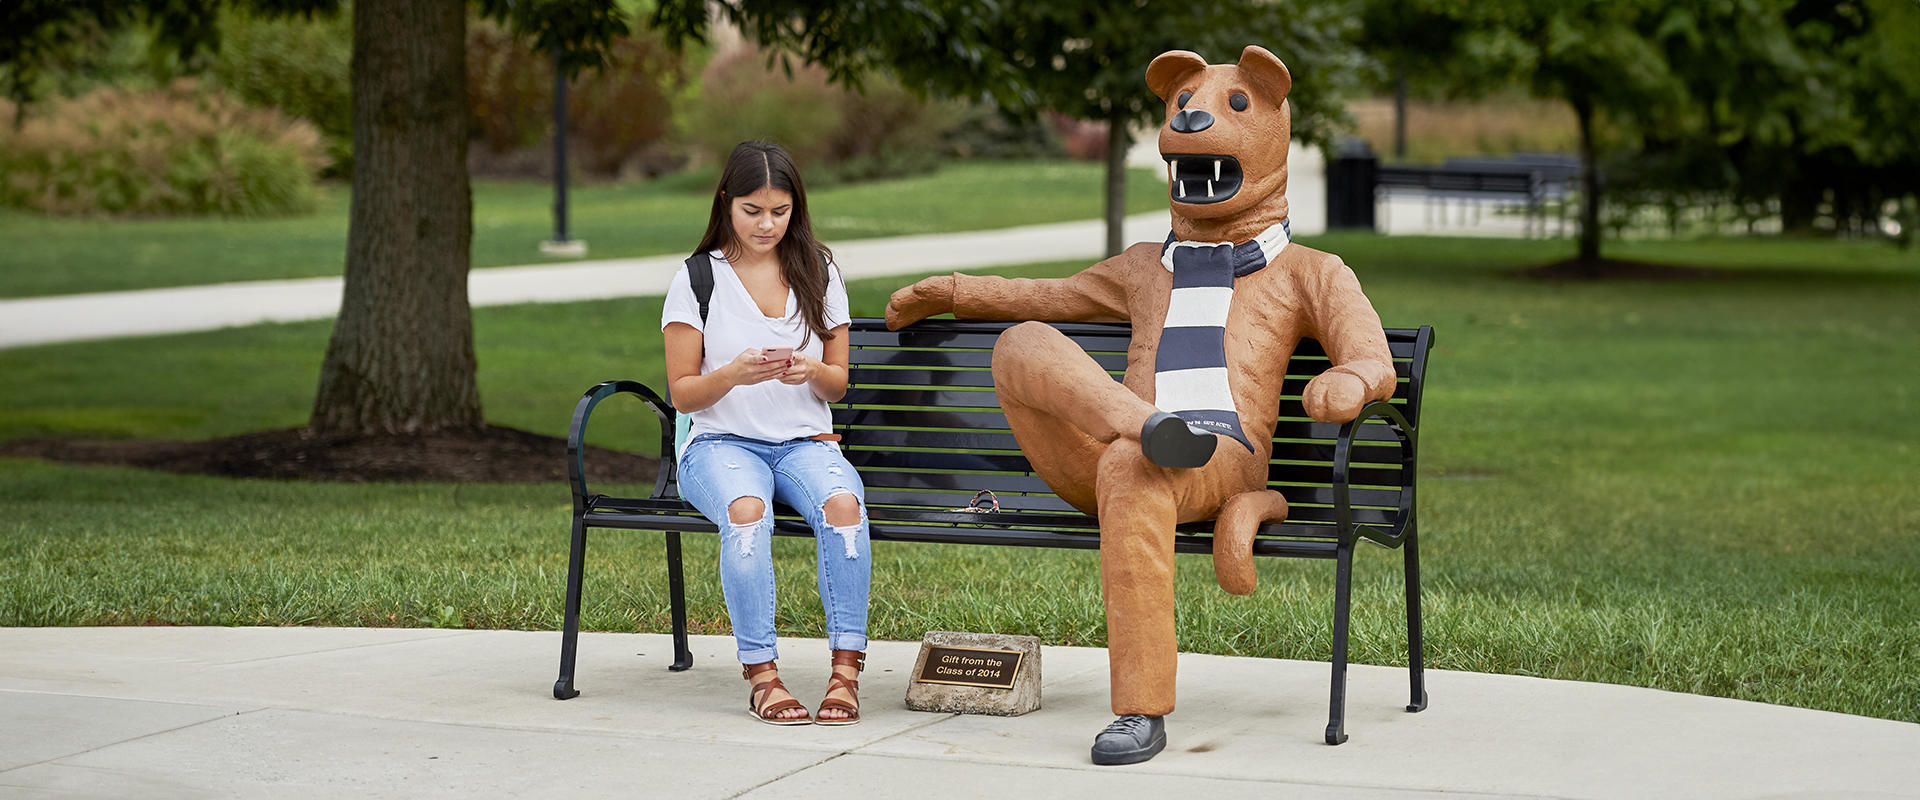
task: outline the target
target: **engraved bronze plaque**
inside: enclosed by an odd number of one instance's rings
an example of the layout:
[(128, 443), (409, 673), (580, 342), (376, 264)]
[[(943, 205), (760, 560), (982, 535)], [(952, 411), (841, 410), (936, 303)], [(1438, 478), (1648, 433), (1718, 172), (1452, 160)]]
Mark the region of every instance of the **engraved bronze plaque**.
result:
[(1023, 652), (1015, 650), (994, 650), (975, 648), (944, 646), (929, 646), (926, 658), (917, 680), (924, 683), (959, 685), (998, 689), (1011, 689), (1024, 656)]

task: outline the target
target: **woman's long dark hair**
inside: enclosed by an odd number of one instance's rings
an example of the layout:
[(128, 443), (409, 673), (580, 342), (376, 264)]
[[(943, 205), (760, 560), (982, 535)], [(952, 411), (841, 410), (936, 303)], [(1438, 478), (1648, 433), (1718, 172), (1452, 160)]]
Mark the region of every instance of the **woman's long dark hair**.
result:
[(793, 201), (785, 234), (775, 249), (785, 280), (794, 293), (798, 307), (811, 334), (825, 341), (832, 338), (826, 325), (825, 298), (828, 282), (826, 266), (833, 254), (813, 236), (803, 182), (789, 154), (778, 145), (764, 141), (748, 141), (736, 146), (726, 161), (714, 198), (708, 228), (695, 253), (718, 249), (731, 259), (742, 249), (731, 224), (730, 202), (768, 186), (790, 193)]

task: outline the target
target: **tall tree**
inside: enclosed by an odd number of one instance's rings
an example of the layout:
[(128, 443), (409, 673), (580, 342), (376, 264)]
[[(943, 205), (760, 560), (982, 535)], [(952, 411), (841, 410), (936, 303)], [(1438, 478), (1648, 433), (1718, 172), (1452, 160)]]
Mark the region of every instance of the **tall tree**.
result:
[(1504, 65), (1538, 97), (1568, 101), (1576, 115), (1584, 170), (1578, 261), (1596, 265), (1601, 258), (1603, 188), (1598, 126), (1604, 114), (1639, 120), (1669, 114), (1681, 104), (1683, 94), (1652, 38), (1659, 22), (1658, 0), (1492, 0), (1471, 6), (1474, 24), (1465, 45), (1485, 65)]
[[(1406, 148), (1406, 107), (1409, 84), (1415, 77), (1424, 78), (1423, 84), (1444, 87), (1446, 80), (1461, 76), (1459, 52), (1461, 38), (1468, 28), (1462, 5), (1448, 0), (1364, 0), (1360, 3), (1358, 41), (1361, 50), (1382, 62), (1395, 97), (1393, 157), (1404, 160)], [(1471, 81), (1463, 81), (1464, 86), (1471, 86)]]
[[(466, 281), (470, 264), (471, 202), (466, 166), (465, 33), (469, 4), (463, 0), (359, 0), (351, 4), (355, 39), (351, 71), (356, 159), (343, 302), (323, 365), (309, 426), (318, 433), (375, 435), (475, 429), (482, 425)], [(178, 48), (183, 61), (218, 45), (216, 20), (225, 5), (265, 15), (333, 14), (350, 5), (344, 0), (231, 0), (227, 3), (163, 0), (130, 3), (101, 0), (18, 0), (0, 7), (0, 63), (13, 75), (29, 75), (78, 30), (111, 30), (142, 21), (152, 24), (164, 43)], [(611, 41), (629, 30), (619, 0), (475, 0), (482, 14), (505, 20), (539, 49), (560, 54), (559, 64), (569, 75), (600, 64)]]
[[(1355, 81), (1361, 57), (1346, 40), (1353, 22), (1344, 3), (1322, 2), (1280, 4), (1255, 0), (1221, 0), (1199, 3), (1146, 0), (1118, 4), (1102, 0), (1061, 0), (1057, 2), (998, 2), (994, 0), (718, 0), (719, 13), (761, 43), (824, 66), (838, 79), (854, 83), (869, 69), (884, 69), (918, 92), (949, 97), (987, 97), (1013, 113), (1033, 114), (1048, 108), (1078, 118), (1109, 123), (1105, 212), (1108, 252), (1121, 250), (1125, 191), (1124, 161), (1133, 123), (1158, 122), (1165, 106), (1144, 87), (1144, 70), (1153, 57), (1171, 49), (1193, 50), (1217, 62), (1233, 62), (1246, 44), (1261, 44), (1282, 57), (1294, 75), (1294, 135), (1324, 144), (1343, 112), (1343, 94)], [(708, 0), (660, 0), (654, 22), (675, 40), (704, 39), (711, 17)]]
[(1745, 208), (1776, 208), (1785, 231), (1808, 234), (1824, 213), (1837, 233), (1877, 233), (1886, 202), (1912, 196), (1920, 182), (1920, 134), (1910, 125), (1886, 124), (1920, 103), (1920, 56), (1911, 44), (1920, 40), (1920, 7), (1900, 0), (1830, 3), (1795, 0), (1684, 0), (1663, 4), (1653, 38), (1686, 96), (1678, 114), (1620, 116), (1640, 139), (1636, 160), (1650, 190), (1730, 197)]
[(357, 0), (353, 12), (352, 99), (355, 162), (343, 299), (323, 364), (309, 427), (321, 434), (419, 433), (482, 427), (467, 287), (471, 234), (471, 194), (466, 170), (467, 118), (464, 63), (466, 8), (461, 0)]
[[(309, 427), (320, 434), (393, 434), (478, 429), (484, 424), (478, 390), (467, 284), (470, 263), (471, 195), (466, 165), (467, 117), (465, 82), (466, 3), (461, 0), (356, 0), (353, 7), (354, 184), (343, 300), (323, 365)], [(628, 31), (615, 0), (482, 0), (483, 13), (507, 19), (541, 49), (561, 53), (560, 64), (570, 74), (599, 63), (611, 39)]]

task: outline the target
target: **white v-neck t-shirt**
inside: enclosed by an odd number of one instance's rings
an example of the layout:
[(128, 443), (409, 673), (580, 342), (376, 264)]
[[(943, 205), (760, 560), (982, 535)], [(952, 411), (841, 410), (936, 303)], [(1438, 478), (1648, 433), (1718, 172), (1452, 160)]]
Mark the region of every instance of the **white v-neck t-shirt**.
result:
[[(664, 303), (660, 329), (678, 321), (703, 332), (704, 351), (699, 374), (707, 374), (726, 365), (745, 350), (785, 345), (818, 361), (824, 353), (821, 338), (807, 334), (808, 330), (791, 288), (787, 292), (783, 317), (765, 316), (727, 260), (718, 250), (710, 251), (714, 283), (707, 319), (703, 325), (686, 266), (682, 266), (672, 279)], [(807, 385), (787, 385), (775, 379), (757, 384), (733, 387), (714, 405), (691, 413), (690, 439), (703, 433), (727, 433), (768, 442), (779, 442), (831, 432), (831, 414), (826, 402), (817, 397)], [(829, 279), (825, 295), (825, 320), (828, 330), (850, 323), (847, 294), (838, 269), (828, 262)]]

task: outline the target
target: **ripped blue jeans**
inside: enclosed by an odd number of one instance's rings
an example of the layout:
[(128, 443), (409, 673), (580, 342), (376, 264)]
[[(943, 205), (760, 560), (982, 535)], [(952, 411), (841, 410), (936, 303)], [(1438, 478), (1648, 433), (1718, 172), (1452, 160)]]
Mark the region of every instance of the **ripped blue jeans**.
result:
[[(720, 563), (722, 587), (741, 663), (750, 665), (776, 660), (775, 585), (771, 552), (772, 500), (799, 510), (815, 533), (818, 588), (825, 613), (830, 648), (865, 651), (870, 577), (870, 550), (864, 487), (856, 472), (834, 444), (804, 439), (773, 443), (727, 434), (702, 434), (689, 443), (680, 460), (679, 484), (682, 496), (721, 529)], [(826, 502), (840, 494), (850, 494), (858, 504), (858, 525), (834, 526), (827, 521)], [(737, 499), (756, 498), (765, 510), (758, 520), (735, 524), (729, 510)]]

